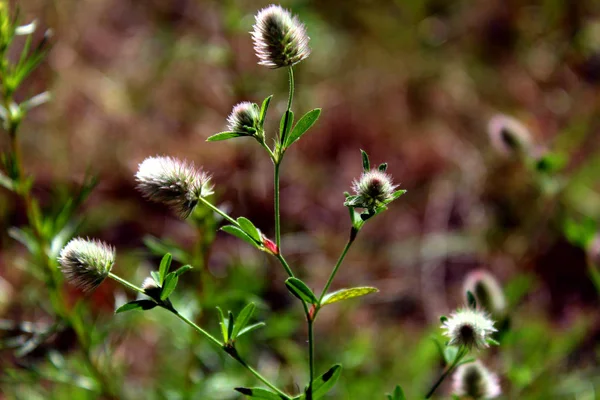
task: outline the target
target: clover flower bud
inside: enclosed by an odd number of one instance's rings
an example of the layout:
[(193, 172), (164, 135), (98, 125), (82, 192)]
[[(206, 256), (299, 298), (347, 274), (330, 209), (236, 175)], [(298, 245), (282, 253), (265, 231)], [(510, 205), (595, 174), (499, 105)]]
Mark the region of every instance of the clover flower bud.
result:
[(260, 109), (257, 104), (249, 102), (243, 102), (236, 105), (227, 119), (227, 127), (228, 131), (248, 136), (253, 136), (261, 133), (260, 122)]
[(376, 169), (374, 169), (363, 173), (360, 178), (353, 182), (353, 189), (356, 195), (349, 197), (350, 201), (346, 202), (345, 205), (355, 207), (373, 209), (391, 202), (394, 198), (394, 192), (397, 186), (393, 185), (391, 176), (384, 172)]
[(179, 216), (183, 219), (188, 217), (198, 202), (200, 198), (211, 195), (213, 191), (209, 174), (195, 168), (193, 164), (170, 157), (149, 157), (140, 164), (136, 175), (137, 187), (144, 197), (152, 201), (166, 204)]
[(487, 341), (496, 330), (494, 327), (494, 322), (489, 318), (487, 314), (482, 311), (465, 308), (452, 313), (450, 317), (443, 322), (442, 327), (445, 331), (444, 334), (450, 339), (448, 344), (470, 349), (474, 347), (480, 349), (489, 346)]
[(254, 47), (256, 54), (259, 59), (259, 64), (273, 69), (283, 67), (292, 66), (305, 59), (310, 55), (310, 49), (308, 45), (309, 39), (304, 26), (299, 20), (288, 11), (277, 5), (271, 5), (259, 11), (255, 18), (256, 22), (251, 33), (254, 43)]
[(484, 270), (476, 270), (469, 273), (464, 283), (464, 293), (471, 292), (475, 297), (478, 306), (479, 306), (496, 317), (501, 317), (505, 314), (506, 308), (506, 300), (502, 290), (496, 278), (490, 273)]
[(90, 240), (79, 238), (74, 238), (62, 249), (59, 255), (58, 260), (61, 270), (68, 281), (85, 292), (90, 292), (100, 285), (109, 274), (115, 262), (115, 249), (103, 242), (96, 240)]
[(488, 133), (493, 146), (498, 152), (507, 156), (528, 153), (530, 150), (532, 143), (531, 135), (528, 129), (519, 121), (511, 117), (504, 115), (496, 115), (490, 119), (488, 126)]
[(152, 277), (148, 277), (143, 280), (141, 288), (145, 291), (147, 295), (154, 298), (155, 297), (160, 296), (161, 288)]
[(492, 373), (482, 364), (478, 360), (471, 363), (460, 365), (457, 369), (453, 376), (453, 394), (471, 399), (478, 400), (497, 398), (501, 393), (501, 389), (499, 384), (499, 380), (496, 374)]

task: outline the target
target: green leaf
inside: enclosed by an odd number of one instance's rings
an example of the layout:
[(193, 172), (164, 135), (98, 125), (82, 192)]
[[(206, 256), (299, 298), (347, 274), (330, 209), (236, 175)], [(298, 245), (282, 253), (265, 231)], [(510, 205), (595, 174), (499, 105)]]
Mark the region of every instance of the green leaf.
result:
[(329, 304), (352, 298), (363, 296), (371, 293), (375, 293), (379, 291), (376, 287), (356, 287), (354, 288), (342, 289), (332, 293), (327, 294), (322, 300), (321, 305)]
[(477, 308), (477, 303), (476, 299), (474, 295), (471, 291), (467, 291), (466, 294), (467, 299), (467, 303), (468, 307), (474, 310)]
[(159, 273), (156, 271), (152, 271), (150, 272), (151, 276), (157, 285), (160, 287), (162, 286), (161, 281), (161, 279)]
[(332, 366), (329, 370), (319, 377), (314, 380), (312, 385), (312, 389), (313, 399), (316, 400), (322, 397), (328, 393), (333, 387), (339, 378), (341, 374), (342, 366), (339, 364), (335, 364), (337, 365)]
[(247, 136), (247, 135), (235, 132), (221, 132), (211, 136), (206, 139), (207, 142), (212, 142), (225, 140), (229, 139), (243, 136)]
[(178, 281), (178, 276), (174, 273), (169, 273), (166, 278), (164, 284), (162, 288), (160, 299), (162, 300), (166, 300), (176, 288)]
[(257, 242), (262, 242), (262, 240), (261, 235), (259, 231), (251, 221), (244, 217), (241, 217), (237, 218), (238, 225), (239, 224), (241, 229), (253, 239)]
[(290, 135), (286, 137), (284, 147), (288, 147), (295, 142), (315, 124), (321, 113), (321, 109), (317, 108), (310, 111), (303, 116), (297, 123), (293, 129)]
[(361, 151), (363, 167), (364, 172), (368, 172), (370, 169), (370, 163), (369, 158), (367, 153), (361, 149), (360, 151)]
[(194, 268), (190, 265), (185, 265), (181, 267), (173, 272), (177, 277), (181, 276), (182, 274)]
[(115, 312), (116, 314), (119, 313), (127, 311), (139, 309), (144, 310), (149, 310), (157, 306), (157, 305), (158, 304), (153, 301), (149, 300), (136, 300), (127, 303), (118, 308)]
[(233, 339), (233, 335), (232, 335), (235, 323), (235, 320), (232, 312), (230, 311), (228, 311), (228, 317), (227, 332), (227, 336), (229, 339), (229, 340)]
[(286, 398), (278, 394), (273, 393), (265, 389), (259, 388), (250, 388), (238, 387), (234, 389), (240, 393), (244, 395), (254, 399), (271, 400), (285, 400)]
[(291, 293), (298, 298), (310, 304), (317, 304), (318, 300), (314, 294), (308, 286), (304, 282), (299, 279), (294, 277), (289, 277), (285, 282), (286, 286)]
[(259, 119), (261, 128), (263, 125), (264, 127), (264, 123), (271, 99), (272, 99), (273, 95), (270, 95), (262, 102)]
[(267, 325), (263, 322), (260, 322), (258, 323), (246, 326), (245, 328), (241, 329), (237, 335), (237, 338), (241, 337), (243, 335), (253, 331)]
[(217, 306), (216, 309), (218, 310), (220, 322), (219, 323), (222, 333), (223, 339), (225, 343), (228, 342), (228, 334), (227, 336), (228, 330), (228, 321), (225, 319), (224, 314), (221, 308)]
[(387, 396), (389, 400), (406, 400), (406, 398), (402, 389), (399, 385), (397, 385), (394, 390), (392, 394)]
[(9, 190), (13, 191), (14, 189), (14, 182), (6, 175), (2, 172), (0, 170), (0, 185), (4, 187)]
[(284, 114), (281, 119), (280, 124), (280, 137), (281, 143), (285, 143), (288, 134), (291, 129), (294, 119), (294, 114), (291, 110), (287, 110)]
[(455, 359), (458, 353), (459, 349), (455, 346), (447, 346), (444, 350), (444, 359), (447, 364), (451, 364)]
[(247, 242), (255, 247), (258, 247), (256, 243), (249, 235), (239, 228), (235, 226), (231, 225), (227, 225), (220, 228), (222, 230)]
[(253, 314), (256, 307), (254, 303), (250, 303), (244, 307), (237, 317), (237, 321), (234, 327), (231, 338), (234, 339), (238, 336), (239, 332), (244, 328), (245, 328)]
[(160, 286), (162, 286), (165, 280), (166, 274), (168, 273), (172, 260), (172, 256), (170, 253), (166, 253), (162, 259), (160, 263), (159, 270), (159, 276), (160, 280), (159, 282)]

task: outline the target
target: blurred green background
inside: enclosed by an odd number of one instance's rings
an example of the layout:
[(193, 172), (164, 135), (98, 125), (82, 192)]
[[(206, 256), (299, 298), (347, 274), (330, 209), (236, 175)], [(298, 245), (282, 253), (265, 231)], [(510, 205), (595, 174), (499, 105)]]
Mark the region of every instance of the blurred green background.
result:
[[(409, 192), (362, 230), (334, 284), (335, 288), (363, 285), (377, 286), (381, 293), (325, 309), (316, 326), (318, 372), (340, 361), (345, 371), (329, 399), (380, 399), (400, 383), (410, 399), (422, 397), (444, 366), (430, 335), (439, 336), (439, 316), (463, 304), (462, 284), (468, 272), (481, 267), (494, 273), (505, 289), (510, 307), (511, 326), (500, 347), (481, 353), (482, 360), (500, 375), (505, 399), (600, 399), (600, 332), (599, 295), (588, 275), (586, 252), (564, 228), (568, 221), (596, 226), (600, 212), (600, 1), (527, 1), (365, 0), (361, 1), (282, 1), (306, 24), (313, 54), (296, 68), (296, 115), (318, 106), (324, 108), (317, 126), (287, 153), (282, 176), (283, 247), (290, 262), (313, 289), (320, 291), (345, 241), (349, 225), (343, 194), (362, 170), (359, 149), (367, 150), (373, 163), (387, 162), (393, 178)], [(16, 96), (21, 99), (49, 89), (54, 101), (33, 111), (23, 125), (21, 138), (27, 172), (36, 176), (35, 193), (43, 205), (50, 208), (58, 187), (80, 184), (87, 169), (98, 175), (101, 182), (80, 213), (85, 219), (79, 233), (115, 244), (119, 255), (115, 271), (139, 284), (157, 262), (162, 249), (178, 250), (149, 236), (180, 246), (179, 263), (191, 262), (199, 268), (187, 275), (175, 303), (193, 313), (211, 332), (217, 332), (215, 305), (238, 311), (248, 300), (256, 301), (267, 327), (240, 342), (245, 359), (293, 393), (306, 383), (306, 335), (301, 309), (284, 287), (285, 272), (271, 259), (221, 231), (214, 236), (215, 221), (200, 207), (194, 216), (197, 226), (176, 219), (166, 208), (145, 201), (133, 187), (136, 167), (146, 156), (167, 155), (189, 159), (214, 175), (216, 201), (236, 216), (248, 216), (266, 235), (273, 237), (271, 162), (250, 138), (206, 144), (205, 138), (225, 129), (225, 119), (235, 103), (246, 100), (257, 102), (274, 93), (267, 121), (268, 134), (275, 131), (287, 100), (286, 72), (257, 66), (250, 36), (255, 11), (271, 3), (262, 1), (136, 0), (19, 0), (23, 22), (36, 18), (41, 26), (55, 31), (49, 57)], [(119, 385), (123, 398), (170, 399), (237, 399), (233, 386), (256, 384), (244, 371), (162, 310), (112, 315), (126, 293), (108, 282), (85, 302), (84, 313), (92, 330), (97, 360)], [(1, 390), (6, 399), (97, 398), (68, 334), (58, 336), (25, 360), (3, 350)], [(43, 287), (23, 268), (24, 248), (6, 234), (9, 228), (27, 223), (20, 202), (4, 191), (1, 198), (0, 310), (4, 319), (45, 322)], [(489, 144), (487, 121), (498, 112), (513, 115), (530, 128), (537, 155), (551, 150), (567, 162), (559, 171), (534, 171), (523, 162), (501, 155)], [(66, 287), (74, 303), (81, 294)], [(437, 395), (439, 399), (450, 393), (446, 384)]]

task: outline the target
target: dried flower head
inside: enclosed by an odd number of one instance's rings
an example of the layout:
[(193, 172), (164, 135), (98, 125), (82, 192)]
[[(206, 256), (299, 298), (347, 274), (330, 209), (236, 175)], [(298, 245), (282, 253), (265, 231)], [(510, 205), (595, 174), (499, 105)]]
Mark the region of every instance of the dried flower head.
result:
[(171, 207), (176, 214), (184, 219), (188, 217), (201, 197), (209, 196), (213, 193), (209, 175), (201, 170), (196, 170), (193, 164), (170, 157), (149, 157), (140, 164), (136, 175), (137, 187), (143, 195), (151, 201), (163, 203)]
[(259, 60), (259, 64), (272, 68), (289, 67), (307, 58), (310, 54), (310, 49), (308, 45), (309, 39), (304, 26), (299, 20), (288, 11), (277, 5), (271, 5), (259, 11), (255, 18), (256, 22), (253, 27), (252, 36), (254, 43), (254, 48)]
[(485, 312), (478, 310), (474, 310), (466, 308), (452, 313), (450, 317), (444, 321), (442, 328), (446, 330), (444, 333), (450, 339), (448, 344), (463, 347), (470, 349), (474, 347), (478, 349), (489, 346), (487, 341), (492, 333), (497, 330), (493, 327), (494, 323)]
[(228, 126), (227, 127), (228, 131), (244, 135), (251, 136), (255, 135), (260, 132), (260, 109), (257, 104), (249, 102), (243, 102), (236, 105), (227, 119)]
[(453, 376), (453, 393), (458, 396), (462, 396), (475, 400), (490, 399), (498, 397), (501, 393), (501, 389), (499, 384), (499, 380), (496, 374), (492, 373), (482, 364), (478, 360), (471, 363), (460, 365), (457, 369)]
[(499, 153), (506, 155), (513, 155), (529, 153), (532, 143), (531, 135), (528, 129), (519, 121), (511, 117), (504, 115), (496, 115), (490, 119), (488, 126), (488, 133), (493, 146)]
[(491, 315), (498, 317), (503, 316), (506, 310), (506, 300), (503, 291), (495, 277), (490, 273), (484, 270), (476, 270), (469, 273), (464, 284), (464, 292), (470, 291), (475, 297), (478, 306), (491, 313)]
[(394, 199), (394, 192), (397, 186), (393, 185), (391, 176), (384, 172), (376, 169), (374, 169), (363, 173), (360, 178), (353, 182), (353, 188), (356, 195), (351, 197), (349, 202), (346, 203), (347, 206), (358, 207), (370, 209), (374, 209), (380, 206), (388, 203)]
[(86, 292), (90, 292), (100, 285), (109, 274), (115, 262), (115, 248), (97, 240), (91, 240), (79, 238), (74, 238), (62, 249), (59, 255), (58, 260), (61, 270), (69, 282)]

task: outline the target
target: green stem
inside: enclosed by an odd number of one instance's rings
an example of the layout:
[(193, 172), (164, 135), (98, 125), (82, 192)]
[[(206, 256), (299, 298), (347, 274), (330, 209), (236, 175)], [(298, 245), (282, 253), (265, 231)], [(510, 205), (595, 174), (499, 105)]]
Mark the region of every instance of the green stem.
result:
[(336, 264), (332, 271), (319, 299), (319, 305), (322, 301), (333, 281), (338, 271), (338, 270), (347, 254), (356, 237), (356, 234), (351, 234), (350, 238), (346, 244), (339, 258), (338, 259)]
[(434, 384), (430, 390), (425, 397), (425, 399), (429, 399), (434, 393), (441, 384), (446, 378), (454, 369), (460, 361), (468, 352), (467, 348), (461, 347), (458, 352), (454, 360), (450, 366), (446, 368), (442, 375), (440, 377)]
[(312, 388), (314, 377), (314, 321), (311, 316), (307, 313), (308, 334), (309, 348), (309, 384), (307, 389), (306, 396), (307, 400), (313, 400), (313, 386)]
[(293, 68), (291, 65), (288, 69), (289, 85), (289, 94), (288, 99), (287, 110), (291, 110), (294, 93), (295, 85), (294, 79)]
[(281, 246), (281, 235), (280, 212), (280, 161), (274, 162), (274, 203), (275, 225), (275, 233), (276, 243), (279, 253), (282, 251)]
[(215, 212), (220, 215), (229, 222), (235, 225), (236, 227), (239, 226), (238, 222), (227, 214), (202, 197), (199, 198), (200, 202), (201, 202)]
[(140, 293), (145, 294), (145, 291), (141, 288), (137, 286), (134, 285), (128, 281), (119, 277), (111, 272), (109, 272), (108, 277), (116, 281), (126, 287), (132, 290)]
[(289, 265), (283, 256), (284, 255), (278, 254), (274, 255), (276, 256), (290, 277), (294, 277), (294, 275)]

